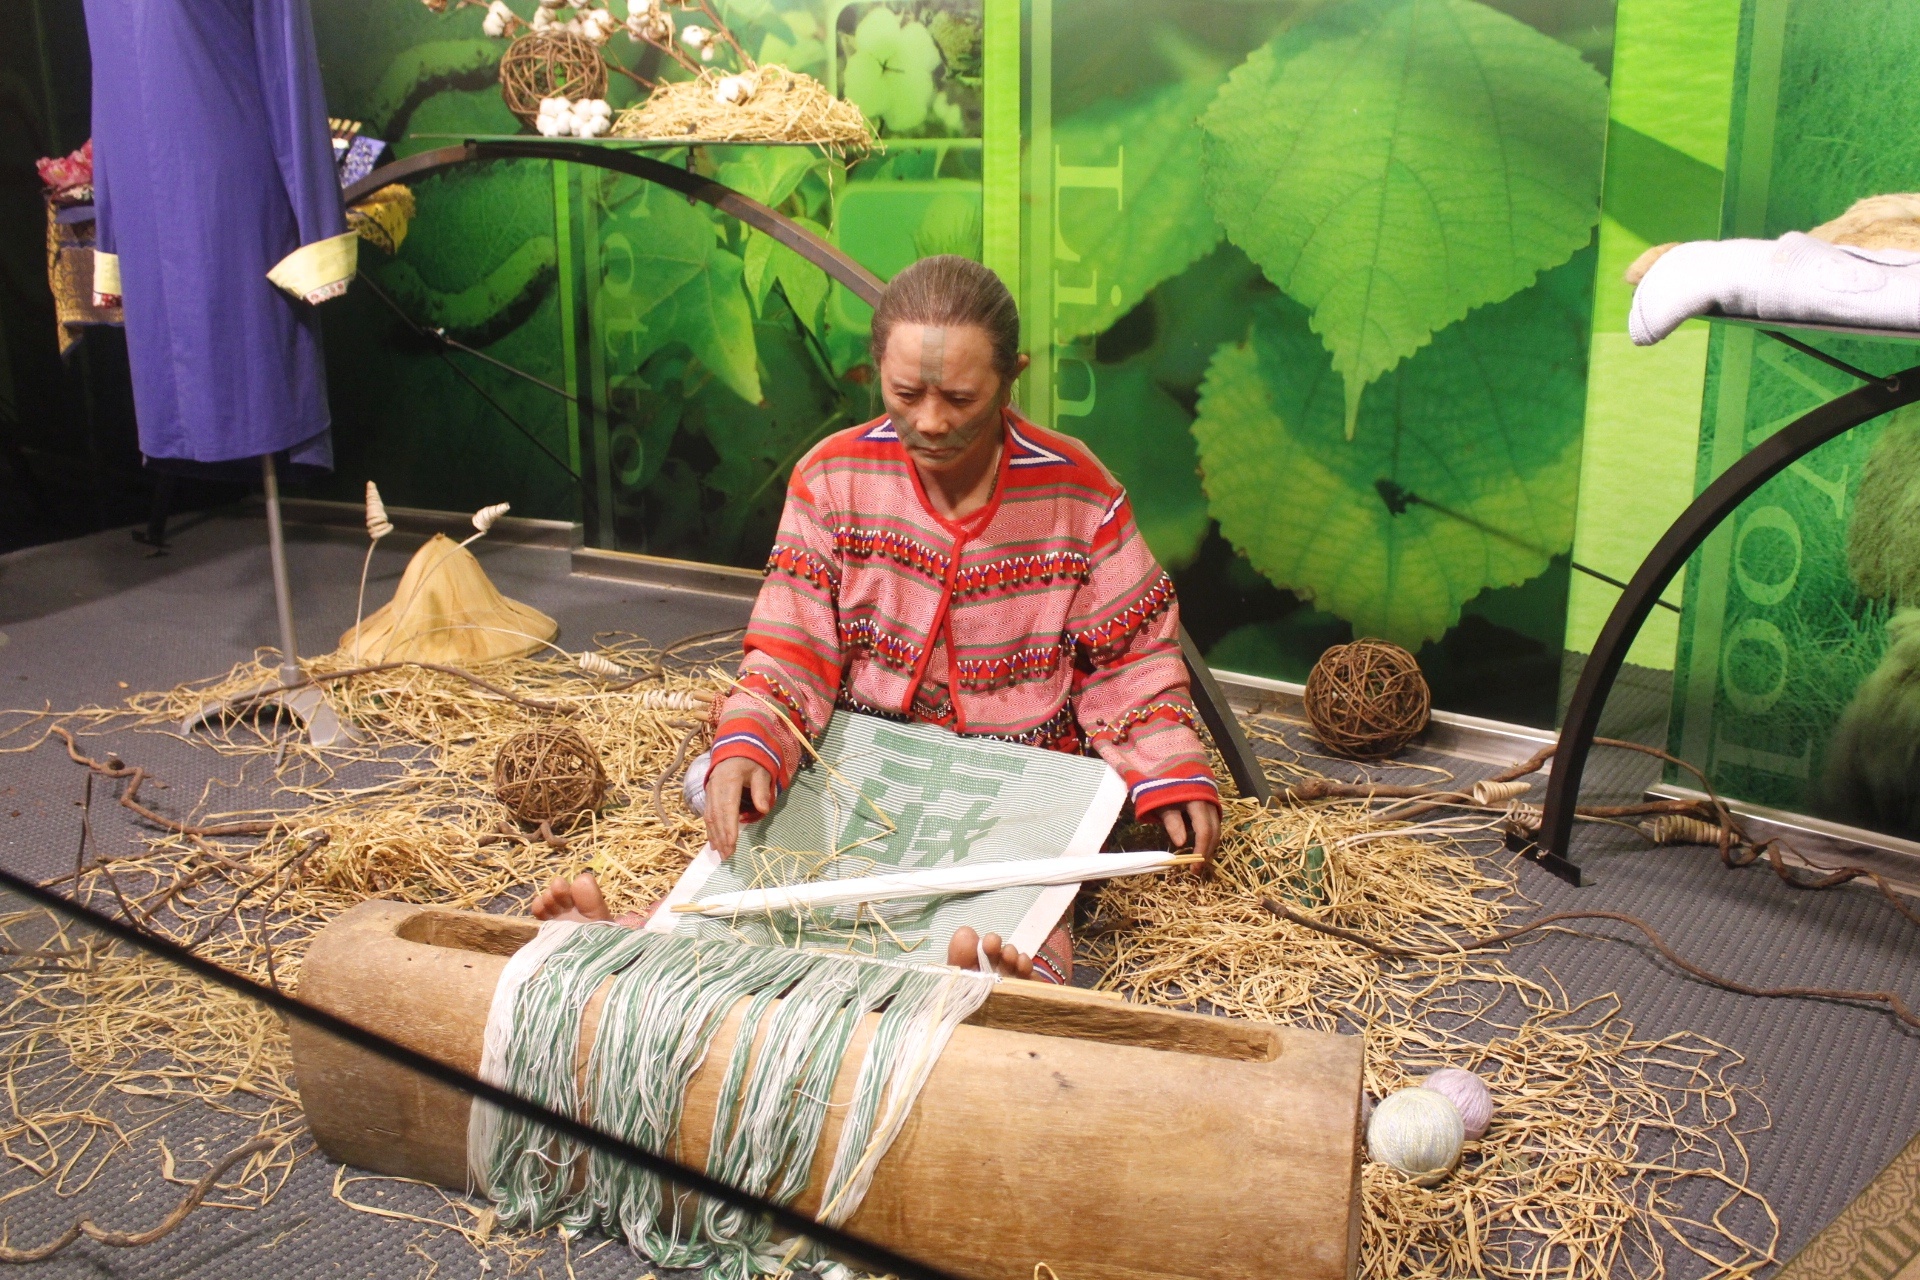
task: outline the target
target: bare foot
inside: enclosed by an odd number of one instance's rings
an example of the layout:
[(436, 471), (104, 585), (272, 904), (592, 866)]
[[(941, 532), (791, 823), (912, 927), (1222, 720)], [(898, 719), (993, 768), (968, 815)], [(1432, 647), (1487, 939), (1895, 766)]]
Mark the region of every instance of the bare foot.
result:
[(595, 877), (588, 871), (569, 881), (563, 877), (555, 877), (546, 889), (537, 894), (530, 906), (531, 914), (537, 919), (546, 921), (611, 922), (634, 928), (643, 923), (643, 917), (637, 913), (627, 913), (616, 919), (611, 915)]
[(947, 963), (958, 968), (978, 970), (983, 955), (996, 972), (1004, 976), (1028, 979), (1033, 978), (1034, 968), (1031, 957), (1021, 952), (1009, 943), (1003, 943), (997, 934), (989, 933), (983, 942), (972, 927), (963, 925), (956, 929), (950, 941)]

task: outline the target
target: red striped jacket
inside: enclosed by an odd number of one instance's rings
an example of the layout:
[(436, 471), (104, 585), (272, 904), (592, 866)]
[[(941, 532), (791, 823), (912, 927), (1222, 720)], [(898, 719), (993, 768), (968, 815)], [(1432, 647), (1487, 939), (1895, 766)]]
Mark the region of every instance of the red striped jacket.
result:
[(1177, 643), (1178, 613), (1173, 586), (1143, 541), (1122, 488), (1082, 444), (1008, 413), (1000, 473), (988, 507), (962, 523), (936, 515), (888, 418), (839, 432), (816, 445), (794, 469), (778, 534), (749, 625), (739, 683), (719, 709), (713, 761), (741, 755), (763, 764), (783, 788), (803, 761), (794, 729), (817, 737), (834, 707), (945, 724), (959, 732), (1077, 752), (1089, 745), (1123, 775), (1138, 814), (1218, 795), (1194, 722), (1186, 669)]

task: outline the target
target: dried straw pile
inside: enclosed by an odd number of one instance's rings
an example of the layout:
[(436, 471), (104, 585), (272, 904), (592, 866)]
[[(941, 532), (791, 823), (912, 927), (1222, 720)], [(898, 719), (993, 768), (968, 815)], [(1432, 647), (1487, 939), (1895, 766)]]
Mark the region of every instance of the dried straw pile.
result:
[(694, 80), (661, 83), (642, 105), (620, 112), (610, 132), (611, 137), (659, 140), (691, 139), (712, 142), (771, 143), (779, 142), (815, 145), (836, 156), (861, 156), (875, 147), (874, 134), (857, 105), (834, 97), (813, 77), (776, 65), (765, 65), (739, 75), (751, 84), (751, 94), (741, 103), (724, 102), (717, 94), (717, 79), (707, 73)]
[[(1106, 882), (1080, 942), (1106, 970), (1103, 986), (1138, 1002), (1203, 1007), (1228, 1015), (1366, 1034), (1368, 1094), (1376, 1100), (1444, 1066), (1471, 1068), (1488, 1082), (1497, 1108), (1493, 1125), (1452, 1176), (1430, 1190), (1381, 1165), (1365, 1165), (1362, 1277), (1663, 1277), (1678, 1259), (1689, 1276), (1747, 1276), (1774, 1260), (1778, 1223), (1763, 1196), (1748, 1187), (1743, 1135), (1766, 1127), (1764, 1107), (1728, 1077), (1742, 1056), (1702, 1036), (1640, 1037), (1614, 994), (1580, 1003), (1516, 972), (1494, 951), (1424, 962), (1387, 960), (1364, 948), (1278, 920), (1259, 905), (1262, 894), (1373, 938), (1419, 949), (1492, 932), (1529, 907), (1516, 893), (1511, 869), (1474, 856), (1458, 839), (1491, 819), (1441, 823), (1455, 834), (1400, 835), (1352, 801), (1275, 811), (1234, 799), (1227, 806), (1217, 876), (1210, 884), (1146, 876)], [(1283, 786), (1313, 774), (1298, 763), (1269, 769)]]
[[(1744, 1239), (1732, 1223), (1771, 1220), (1765, 1202), (1745, 1187), (1744, 1132), (1753, 1109), (1726, 1077), (1739, 1055), (1699, 1037), (1638, 1038), (1613, 998), (1577, 1006), (1492, 955), (1400, 962), (1276, 920), (1257, 906), (1262, 891), (1371, 936), (1424, 946), (1446, 933), (1488, 934), (1517, 906), (1511, 874), (1473, 855), (1448, 831), (1398, 835), (1354, 802), (1270, 811), (1232, 801), (1218, 879), (1136, 878), (1102, 888), (1080, 942), (1129, 998), (1368, 1034), (1368, 1088), (1376, 1097), (1441, 1065), (1470, 1067), (1490, 1080), (1499, 1113), (1452, 1179), (1428, 1191), (1383, 1168), (1366, 1168), (1363, 1276), (1662, 1277), (1677, 1259), (1688, 1275), (1747, 1276), (1772, 1258), (1772, 1238)], [(555, 873), (596, 868), (616, 912), (656, 899), (701, 842), (702, 829), (669, 782), (703, 735), (699, 702), (721, 685), (715, 666), (732, 640), (658, 653), (629, 638), (605, 637), (599, 652), (642, 678), (627, 690), (594, 681), (556, 657), (496, 663), (475, 672), (511, 698), (444, 673), (407, 666), (327, 684), (337, 709), (370, 735), (359, 766), (280, 745), (240, 725), (212, 748), (279, 786), (272, 809), (224, 816), (210, 787), (191, 819), (259, 821), (258, 835), (156, 835), (138, 849), (98, 849), (80, 891), (258, 978), (295, 985), (305, 944), (330, 917), (368, 896), (507, 910)], [(59, 1019), (15, 1019), (0, 1055), (53, 1070), (59, 1088), (18, 1099), (6, 1129), (17, 1139), (35, 1125), (58, 1145), (50, 1170), (77, 1182), (114, 1149), (95, 1101), (126, 1084), (224, 1108), (280, 1143), (252, 1161), (220, 1200), (256, 1206), (274, 1194), (303, 1145), (283, 1032), (273, 1017), (180, 980), (142, 957), (107, 954), (13, 971), (18, 1008), (60, 1009)], [(599, 751), (610, 782), (607, 808), (553, 846), (514, 827), (490, 792), (489, 772), (500, 747), (514, 732), (561, 719)], [(128, 707), (66, 717), (72, 729), (173, 721), (205, 700), (268, 675), (271, 658), (207, 685), (136, 697)], [(490, 1212), (450, 1201), (451, 1225), (478, 1246), (524, 1248), (493, 1234)], [(1686, 1216), (1687, 1186), (1711, 1186), (1730, 1213)], [(30, 749), (49, 722), (42, 716), (16, 726), (0, 750)], [(1299, 763), (1273, 766), (1283, 784), (1312, 772)], [(559, 704), (558, 716), (511, 699)]]

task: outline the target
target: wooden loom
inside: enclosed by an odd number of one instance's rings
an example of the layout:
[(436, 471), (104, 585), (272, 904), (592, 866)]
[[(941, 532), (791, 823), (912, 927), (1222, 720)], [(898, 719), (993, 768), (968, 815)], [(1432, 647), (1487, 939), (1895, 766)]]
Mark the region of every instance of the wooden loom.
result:
[[(958, 1028), (847, 1229), (857, 1235), (981, 1280), (1029, 1280), (1043, 1261), (1065, 1280), (1259, 1280), (1352, 1277), (1358, 1255), (1362, 1047), (1359, 1038), (1141, 1007), (1085, 991), (1014, 981), (1002, 983), (970, 1021)], [(506, 959), (537, 932), (530, 920), (370, 900), (343, 914), (314, 937), (299, 993), (308, 1002), (470, 1073), (477, 1071), (490, 1000)], [(319, 1147), (335, 1161), (465, 1189), (469, 1098), (297, 1022), (290, 1029), (302, 1103)], [(703, 1167), (721, 1069), (738, 1028), (735, 1011), (690, 1086), (677, 1159)], [(831, 1111), (800, 1210), (812, 1213), (837, 1139), (840, 1110)], [(832, 1094), (836, 1105), (847, 1099), (872, 1022), (852, 1042)], [(583, 1013), (581, 1064), (597, 1030), (602, 987)]]

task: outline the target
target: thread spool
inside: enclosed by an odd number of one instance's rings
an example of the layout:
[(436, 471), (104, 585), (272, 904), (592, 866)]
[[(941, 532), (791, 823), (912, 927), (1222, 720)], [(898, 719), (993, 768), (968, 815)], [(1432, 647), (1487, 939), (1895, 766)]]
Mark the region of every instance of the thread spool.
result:
[(1484, 780), (1475, 784), (1469, 794), (1475, 804), (1489, 807), (1503, 804), (1526, 794), (1531, 788), (1531, 784), (1524, 781), (1494, 782)]
[(586, 812), (597, 810), (604, 800), (608, 781), (596, 749), (577, 730), (566, 726), (540, 726), (513, 735), (502, 746), (494, 764), (492, 779), (495, 795), (516, 819), (531, 826), (546, 822), (557, 828), (565, 827)]
[(1460, 1112), (1445, 1094), (1422, 1088), (1406, 1088), (1389, 1095), (1376, 1106), (1367, 1128), (1368, 1151), (1373, 1160), (1407, 1175), (1421, 1185), (1432, 1185), (1446, 1176), (1459, 1160), (1465, 1142), (1465, 1127)]
[(1413, 655), (1397, 645), (1374, 639), (1362, 639), (1328, 648), (1312, 668), (1303, 696), (1305, 714), (1317, 738), (1335, 753), (1363, 759), (1377, 759), (1393, 754), (1427, 726), (1431, 706), (1430, 690)]
[(1662, 845), (1679, 844), (1690, 844), (1720, 847), (1739, 842), (1738, 836), (1715, 823), (1679, 814), (1667, 814), (1639, 823), (1639, 830), (1653, 843)]
[(1484, 1081), (1473, 1072), (1457, 1068), (1444, 1068), (1429, 1075), (1422, 1083), (1421, 1088), (1439, 1093), (1453, 1103), (1461, 1118), (1466, 1140), (1478, 1140), (1484, 1135), (1490, 1123), (1494, 1108), (1490, 1092)]

